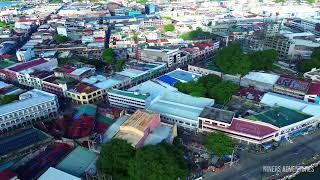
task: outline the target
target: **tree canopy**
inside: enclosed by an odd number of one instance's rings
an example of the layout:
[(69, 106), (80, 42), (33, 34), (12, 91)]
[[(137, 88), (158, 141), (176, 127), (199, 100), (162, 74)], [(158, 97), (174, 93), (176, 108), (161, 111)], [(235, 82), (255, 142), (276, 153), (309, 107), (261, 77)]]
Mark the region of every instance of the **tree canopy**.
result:
[(0, 105), (2, 105), (10, 103), (16, 100), (18, 100), (18, 96), (16, 95), (1, 95), (0, 98)]
[(174, 31), (175, 29), (175, 28), (174, 24), (167, 24), (165, 25), (164, 26), (164, 31), (168, 32), (169, 31)]
[(104, 61), (106, 63), (110, 65), (114, 64), (115, 62), (115, 54), (113, 49), (112, 48), (108, 48), (104, 50), (102, 54), (102, 58)]
[(196, 30), (191, 31), (187, 33), (181, 34), (180, 37), (181, 38), (185, 40), (195, 40), (206, 39), (214, 37), (214, 35), (209, 32), (207, 32), (203, 31), (199, 26)]
[(157, 145), (152, 145), (146, 146), (138, 150), (137, 151), (135, 156), (130, 160), (129, 167), (129, 175), (131, 180), (139, 180), (143, 179), (150, 180), (155, 180), (159, 179), (166, 180), (172, 180), (180, 178), (181, 179), (186, 179), (187, 172), (186, 167), (183, 160), (183, 155), (182, 151), (174, 146), (169, 144), (162, 143)]
[(98, 171), (102, 173), (107, 175), (111, 175), (114, 179), (126, 179), (127, 176), (128, 178), (128, 166), (129, 162), (131, 159), (135, 154), (135, 150), (127, 141), (119, 139), (112, 139), (110, 142), (103, 145), (100, 154), (99, 158), (97, 162), (97, 167)]
[(252, 64), (248, 55), (244, 54), (242, 51), (239, 43), (232, 43), (227, 47), (219, 51), (215, 57), (213, 62), (221, 69), (224, 73), (238, 75), (236, 74), (244, 75), (248, 73), (251, 69)]
[(315, 50), (314, 48), (313, 54), (312, 52), (311, 59), (309, 60), (305, 60), (298, 64), (298, 68), (299, 72), (303, 72), (302, 73), (310, 71), (313, 68), (320, 68), (320, 48), (316, 48)]
[(206, 142), (205, 147), (213, 154), (219, 157), (223, 156), (224, 155), (231, 155), (235, 145), (234, 141), (228, 136), (226, 134), (219, 132), (215, 132), (208, 134), (206, 137)]
[(229, 81), (223, 81), (214, 86), (210, 89), (208, 93), (210, 98), (215, 99), (216, 102), (220, 104), (224, 104), (228, 102), (233, 94), (238, 91), (240, 90), (239, 86)]
[(6, 27), (8, 25), (4, 22), (0, 22), (0, 27)]
[(63, 43), (67, 41), (68, 41), (68, 37), (58, 34), (54, 34), (53, 36), (53, 40), (59, 43)]
[(139, 149), (135, 149), (128, 143), (124, 140), (116, 139), (112, 139), (111, 141), (103, 145), (100, 154), (99, 158), (97, 162), (97, 166), (98, 172), (104, 175), (108, 176), (112, 176), (112, 179), (121, 179), (139, 180), (143, 179), (150, 180), (156, 180), (160, 177), (164, 180), (168, 180), (180, 178), (185, 179), (187, 174), (186, 167), (183, 160), (183, 155), (182, 151), (178, 148), (170, 144), (163, 143), (156, 145), (150, 145), (143, 147)]
[(178, 82), (174, 86), (181, 92), (197, 97), (205, 97), (215, 99), (216, 102), (220, 104), (225, 104), (230, 99), (233, 94), (239, 90), (239, 86), (238, 85), (228, 81), (222, 81), (220, 77), (219, 77), (215, 75), (211, 74), (206, 76), (201, 77), (196, 81), (190, 81), (186, 83)]
[(253, 53), (249, 55), (251, 60), (252, 66), (252, 68), (250, 69), (256, 70), (271, 71), (273, 67), (273, 63), (277, 61), (278, 57), (278, 53), (277, 51), (272, 49), (268, 49), (268, 50), (259, 51), (253, 52)]
[(124, 60), (120, 59), (118, 61), (117, 59), (116, 65), (115, 63), (114, 70), (117, 72), (119, 72), (123, 70), (123, 67), (125, 63)]

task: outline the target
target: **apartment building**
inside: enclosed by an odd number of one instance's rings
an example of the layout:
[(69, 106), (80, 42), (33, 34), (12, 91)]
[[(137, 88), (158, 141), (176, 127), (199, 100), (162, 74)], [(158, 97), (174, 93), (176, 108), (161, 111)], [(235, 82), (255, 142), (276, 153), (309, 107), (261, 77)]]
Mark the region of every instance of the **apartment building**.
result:
[(42, 120), (49, 117), (53, 117), (57, 115), (59, 106), (57, 96), (53, 94), (39, 90), (34, 89), (20, 95), (19, 100), (5, 105), (0, 106), (0, 129), (1, 131), (5, 130), (9, 130), (13, 128), (16, 128)]
[(168, 67), (172, 67), (176, 66), (180, 64), (183, 64), (188, 61), (188, 59), (187, 55), (183, 54), (183, 53), (179, 48), (171, 47), (147, 47), (149, 48), (142, 49), (141, 52), (141, 60), (148, 62), (164, 62), (166, 63)]

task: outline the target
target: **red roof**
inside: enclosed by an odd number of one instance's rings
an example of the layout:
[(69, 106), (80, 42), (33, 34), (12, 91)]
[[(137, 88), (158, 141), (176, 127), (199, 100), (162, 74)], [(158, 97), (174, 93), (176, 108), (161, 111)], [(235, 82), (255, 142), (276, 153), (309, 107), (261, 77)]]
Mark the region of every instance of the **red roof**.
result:
[(0, 59), (7, 59), (11, 57), (11, 55), (5, 54), (1, 55), (0, 54)]
[(65, 73), (69, 74), (78, 68), (74, 67), (68, 68), (63, 67), (61, 68), (59, 68), (59, 70)]
[(0, 172), (0, 179), (3, 180), (8, 180), (12, 178), (17, 176), (17, 174), (13, 171), (9, 169), (5, 169), (7, 170), (4, 170)]
[(105, 38), (103, 37), (95, 37), (95, 41), (102, 42), (106, 41), (105, 40)]
[(16, 66), (9, 68), (11, 70), (17, 72), (28, 69), (35, 66), (48, 62), (46, 60), (42, 59), (37, 59), (39, 60), (35, 60), (31, 61), (16, 65)]
[(34, 22), (38, 20), (26, 19), (21, 19), (16, 21), (17, 22)]
[(257, 124), (259, 123), (250, 122), (243, 120), (235, 118), (234, 118), (231, 125), (228, 129), (242, 133), (258, 137), (263, 137), (277, 131), (276, 129), (263, 125)]
[(252, 100), (260, 102), (261, 99), (264, 94), (264, 92), (259, 91), (255, 89), (253, 88), (255, 87), (246, 87), (248, 88), (244, 88), (240, 90), (240, 91), (236, 93), (236, 96), (242, 97), (243, 98)]
[(89, 93), (93, 92), (97, 90), (97, 88), (90, 86), (84, 83), (79, 83), (75, 86), (75, 90), (80, 93), (84, 92), (85, 93)]
[(87, 34), (92, 34), (93, 32), (93, 30), (87, 29), (86, 29), (81, 32)]
[(320, 84), (318, 83), (311, 83), (307, 92), (307, 95), (315, 95), (320, 96)]

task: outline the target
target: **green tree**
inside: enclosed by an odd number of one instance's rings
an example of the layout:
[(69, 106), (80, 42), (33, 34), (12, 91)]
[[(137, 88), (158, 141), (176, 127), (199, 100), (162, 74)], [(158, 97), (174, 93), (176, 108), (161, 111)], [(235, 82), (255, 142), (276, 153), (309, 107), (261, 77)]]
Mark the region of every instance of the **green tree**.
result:
[(119, 139), (112, 139), (111, 141), (103, 145), (100, 154), (99, 158), (97, 161), (97, 168), (99, 172), (104, 174), (107, 175), (111, 175), (113, 179), (127, 179), (128, 175), (128, 168), (130, 160), (134, 157), (135, 153), (135, 150), (127, 141)]
[(115, 62), (115, 57), (114, 50), (112, 48), (108, 48), (104, 50), (102, 54), (102, 58), (104, 61), (106, 63), (110, 65), (113, 65)]
[(53, 40), (57, 42), (58, 43), (63, 43), (67, 41), (68, 41), (68, 37), (62, 35), (56, 34), (53, 35)]
[(0, 27), (6, 27), (8, 25), (4, 22), (0, 22)]
[(278, 53), (276, 50), (270, 49), (269, 50), (259, 51), (257, 51), (249, 55), (251, 60), (252, 65), (252, 69), (254, 70), (258, 70), (271, 71), (273, 67), (273, 63), (278, 59)]
[(235, 144), (231, 138), (225, 134), (220, 132), (213, 132), (215, 133), (211, 133), (206, 136), (206, 142), (205, 147), (213, 154), (219, 157), (223, 156), (224, 155), (231, 155), (234, 148)]
[(238, 75), (236, 74), (244, 75), (248, 73), (251, 69), (251, 61), (248, 55), (244, 54), (242, 51), (239, 43), (232, 43), (227, 47), (219, 51), (215, 57), (213, 62), (225, 73), (229, 74), (233, 74)]
[(18, 96), (16, 95), (1, 95), (0, 98), (0, 105), (2, 105), (10, 103), (16, 100), (18, 100)]
[(220, 77), (213, 74), (208, 74), (210, 75), (203, 76), (198, 79), (198, 83), (199, 83), (203, 86), (209, 89), (210, 88), (214, 86), (222, 81)]
[(117, 61), (117, 62), (114, 67), (114, 70), (117, 72), (119, 72), (123, 70), (123, 67), (125, 63), (124, 60), (120, 59), (118, 60)]
[(168, 25), (164, 25), (164, 31), (168, 32), (169, 31), (174, 31), (175, 29), (175, 28), (174, 24), (166, 24)]
[(311, 59), (309, 60), (305, 60), (298, 64), (298, 71), (303, 73), (306, 72), (310, 71), (313, 68), (320, 68), (320, 48), (316, 48), (315, 50), (314, 48), (313, 54), (312, 52)]
[(239, 86), (229, 81), (222, 81), (215, 86), (210, 89), (208, 93), (210, 98), (215, 99), (216, 102), (220, 104), (224, 104), (228, 102), (231, 98), (232, 95), (240, 89)]
[(129, 167), (129, 176), (131, 180), (140, 180), (144, 179), (149, 180), (155, 180), (159, 179), (166, 180), (186, 179), (187, 172), (186, 167), (183, 160), (183, 155), (182, 151), (174, 146), (169, 144), (161, 143), (162, 144), (145, 146), (137, 151), (135, 156), (130, 160)]
[(308, 0), (306, 1), (310, 4), (313, 4), (317, 1), (315, 0)]

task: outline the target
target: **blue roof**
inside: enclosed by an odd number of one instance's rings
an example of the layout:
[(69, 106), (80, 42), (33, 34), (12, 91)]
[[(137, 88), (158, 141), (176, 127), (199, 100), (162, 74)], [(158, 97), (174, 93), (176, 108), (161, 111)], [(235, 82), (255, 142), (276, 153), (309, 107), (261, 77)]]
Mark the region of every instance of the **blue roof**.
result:
[(162, 75), (164, 76), (161, 76), (158, 78), (159, 80), (168, 84), (172, 86), (177, 82), (180, 81), (167, 75)]
[(179, 80), (182, 81), (188, 82), (189, 81), (195, 80), (200, 77), (200, 75), (186, 71), (179, 69), (176, 70), (171, 72), (167, 74), (166, 75)]

